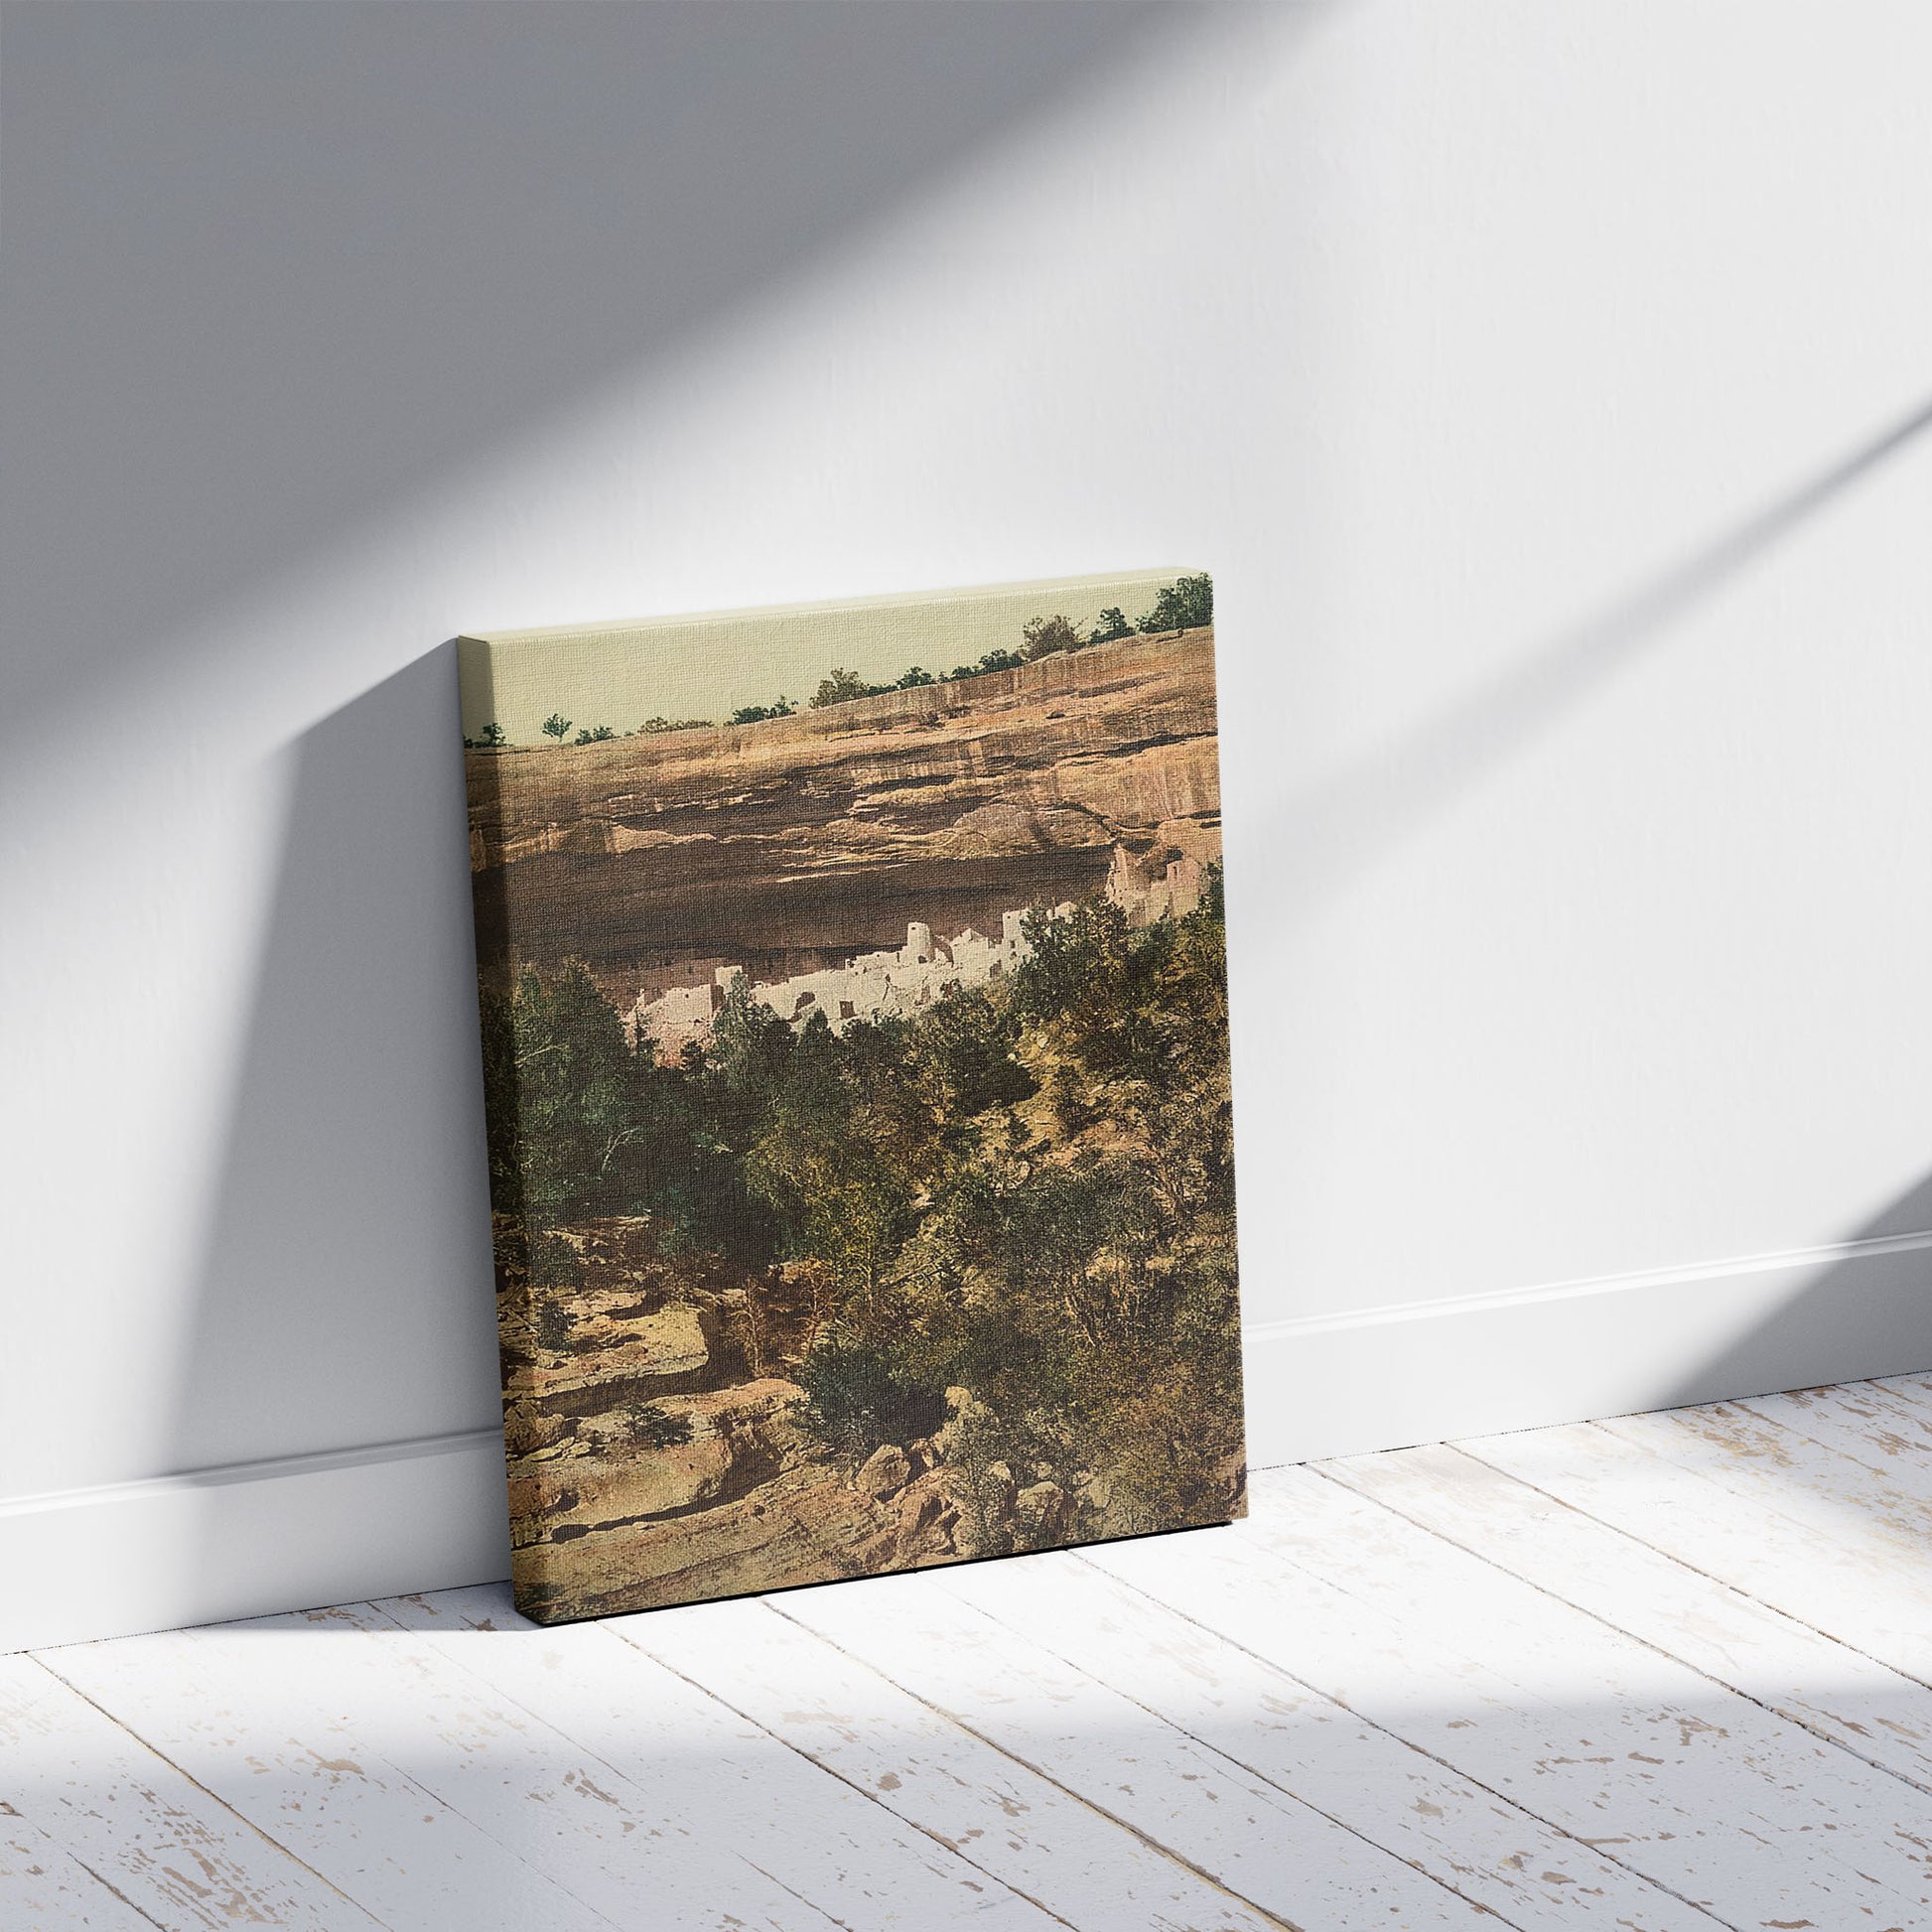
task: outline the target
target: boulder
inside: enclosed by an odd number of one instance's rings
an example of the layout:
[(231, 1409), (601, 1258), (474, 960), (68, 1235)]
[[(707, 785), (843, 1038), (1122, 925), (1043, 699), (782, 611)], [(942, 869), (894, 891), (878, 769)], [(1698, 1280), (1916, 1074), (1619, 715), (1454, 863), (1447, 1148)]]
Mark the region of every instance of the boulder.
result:
[(631, 1340), (641, 1344), (645, 1359), (641, 1366), (642, 1372), (654, 1379), (687, 1376), (702, 1370), (710, 1359), (710, 1350), (697, 1307), (680, 1302), (666, 1307), (656, 1313), (637, 1320), (630, 1327)]
[(533, 1455), (556, 1450), (576, 1434), (577, 1424), (573, 1418), (546, 1415), (527, 1399), (516, 1396), (504, 1404), (504, 1431), (506, 1447), (511, 1455)]
[(944, 1393), (950, 1416), (948, 1422), (931, 1437), (930, 1448), (936, 1460), (952, 1460), (976, 1437), (982, 1445), (998, 1426), (998, 1418), (990, 1406), (978, 1400), (967, 1389), (954, 1387)]
[(1079, 1500), (1103, 1515), (1111, 1505), (1113, 1490), (1112, 1478), (1104, 1474), (1093, 1474), (1076, 1483), (1076, 1493)]
[(510, 1467), (510, 1512), (521, 1543), (578, 1539), (620, 1525), (713, 1507), (779, 1473), (787, 1465), (788, 1409), (799, 1393), (793, 1384), (768, 1379), (724, 1391), (664, 1398), (656, 1407), (689, 1430), (685, 1440), (656, 1449), (640, 1448), (620, 1413), (573, 1424), (573, 1433), (557, 1450), (539, 1450), (516, 1459)]
[(898, 1514), (897, 1531), (900, 1539), (908, 1542), (916, 1538), (938, 1520), (948, 1507), (946, 1496), (936, 1484), (918, 1483), (901, 1497)]
[(693, 1392), (719, 1383), (723, 1369), (706, 1328), (715, 1318), (708, 1306), (680, 1300), (648, 1312), (604, 1313), (579, 1322), (572, 1336), (573, 1353), (538, 1355), (518, 1379), (518, 1391), (550, 1414), (590, 1414), (631, 1394), (667, 1395)]
[(897, 1515), (894, 1530), (893, 1568), (911, 1568), (950, 1558), (955, 1554), (951, 1533), (958, 1518), (938, 1478), (929, 1474), (916, 1479), (897, 1501)]
[(1017, 1539), (1025, 1548), (1042, 1548), (1063, 1540), (1069, 1526), (1071, 1512), (1068, 1495), (1055, 1481), (1041, 1480), (1019, 1491), (1015, 1499), (1014, 1512)]
[(714, 1501), (724, 1492), (737, 1458), (734, 1444), (724, 1436), (707, 1436), (672, 1449), (635, 1457), (555, 1464), (529, 1457), (509, 1482), (511, 1515), (538, 1527), (546, 1536), (581, 1534), (595, 1526), (677, 1512)]
[(888, 1445), (876, 1449), (859, 1470), (855, 1483), (860, 1492), (882, 1502), (906, 1486), (911, 1474), (910, 1463), (904, 1451), (895, 1446)]

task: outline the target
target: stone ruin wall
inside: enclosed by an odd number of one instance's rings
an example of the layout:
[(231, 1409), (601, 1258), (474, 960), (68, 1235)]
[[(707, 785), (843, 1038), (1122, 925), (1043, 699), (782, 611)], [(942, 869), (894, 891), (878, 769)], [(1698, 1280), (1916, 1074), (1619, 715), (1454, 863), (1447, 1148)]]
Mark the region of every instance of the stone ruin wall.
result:
[[(908, 920), (904, 945), (855, 955), (846, 964), (752, 985), (752, 998), (797, 1026), (819, 1011), (836, 1033), (857, 1021), (917, 1013), (955, 988), (971, 989), (1005, 976), (1033, 953), (1022, 927), (1028, 907), (1005, 910), (997, 938), (969, 927), (949, 938), (936, 936), (925, 921)], [(710, 979), (653, 990), (648, 981), (624, 1020), (632, 1044), (642, 1035), (654, 1040), (660, 1059), (674, 1062), (688, 1045), (706, 1038), (733, 983), (745, 974), (742, 965), (725, 964), (712, 967)], [(1199, 859), (1185, 855), (1165, 861), (1157, 872), (1117, 845), (1105, 889), (1106, 898), (1124, 907), (1133, 925), (1150, 925), (1163, 916), (1181, 916), (1199, 906), (1206, 871)], [(1050, 916), (1065, 917), (1074, 908), (1068, 901), (1051, 908)]]

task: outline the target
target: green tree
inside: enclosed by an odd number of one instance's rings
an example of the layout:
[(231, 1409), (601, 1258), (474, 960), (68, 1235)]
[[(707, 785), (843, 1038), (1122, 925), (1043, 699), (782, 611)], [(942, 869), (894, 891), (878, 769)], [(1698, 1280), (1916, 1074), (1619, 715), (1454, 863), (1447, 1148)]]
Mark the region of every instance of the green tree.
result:
[(1135, 627), (1126, 618), (1120, 607), (1108, 607), (1101, 612), (1096, 624), (1087, 640), (1089, 644), (1100, 644), (1110, 642), (1134, 634)]
[(572, 721), (566, 719), (558, 712), (553, 712), (543, 723), (541, 728), (544, 734), (550, 737), (560, 745), (572, 728)]
[(984, 989), (955, 990), (921, 1017), (910, 1044), (929, 1081), (942, 1120), (949, 1125), (974, 1120), (992, 1110), (1022, 1102), (1038, 1090), (1035, 1077), (1013, 1056), (1022, 1029), (1010, 1003), (996, 1001)]
[(503, 1133), (506, 1144), (492, 1154), (492, 1169), (513, 1171), (514, 1209), (527, 1217), (532, 1229), (558, 1225), (576, 1212), (605, 1209), (618, 1191), (628, 1164), (623, 1157), (637, 1139), (633, 1094), (635, 1057), (616, 1014), (582, 963), (572, 960), (551, 976), (526, 968), (499, 1018), (508, 1035), (484, 1056), (512, 1092), (507, 1117), (496, 1104), (490, 1108), (491, 1129)]
[(475, 739), (465, 737), (464, 743), (467, 749), (496, 749), (504, 747), (508, 742), (505, 733), (500, 725), (492, 721), (484, 725)]
[(753, 1188), (778, 1212), (791, 1256), (819, 1260), (829, 1268), (843, 1300), (857, 1304), (863, 1319), (876, 1318), (895, 1276), (897, 1254), (911, 1228), (913, 1189), (882, 1144), (881, 1123), (867, 1118), (864, 1097), (847, 1076), (845, 1046), (820, 1014), (814, 1014), (796, 1038), (768, 1114), (747, 1155), (746, 1173)]
[(1212, 622), (1213, 601), (1211, 576), (1206, 572), (1183, 577), (1158, 593), (1153, 609), (1140, 619), (1139, 629), (1145, 633), (1161, 633), (1202, 626)]
[(783, 1080), (795, 1042), (791, 1028), (768, 1007), (753, 998), (748, 977), (741, 973), (732, 980), (699, 1054), (695, 1072), (699, 1084), (707, 1129), (719, 1146), (741, 1159), (767, 1120)]
[(618, 735), (610, 725), (599, 725), (578, 732), (573, 743), (580, 745), (611, 741)]

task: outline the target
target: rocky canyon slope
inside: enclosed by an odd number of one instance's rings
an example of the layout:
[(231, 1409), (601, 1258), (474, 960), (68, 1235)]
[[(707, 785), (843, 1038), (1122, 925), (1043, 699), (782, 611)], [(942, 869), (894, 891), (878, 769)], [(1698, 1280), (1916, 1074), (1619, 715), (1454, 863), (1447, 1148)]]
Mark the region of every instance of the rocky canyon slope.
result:
[[(791, 1378), (817, 1329), (808, 1283), (813, 1266), (774, 1269), (762, 1280), (732, 1281), (712, 1257), (662, 1255), (649, 1217), (598, 1217), (566, 1231), (584, 1278), (566, 1297), (572, 1317), (562, 1333), (549, 1328), (543, 1296), (506, 1304), (501, 1329), (508, 1393), (504, 1409), (518, 1605), (536, 1617), (603, 1615), (1130, 1534), (1138, 1524), (1116, 1518), (1113, 1481), (1101, 1471), (1017, 1467), (975, 1452), (975, 1442), (999, 1421), (967, 1388), (948, 1389), (943, 1425), (909, 1441), (881, 1445), (860, 1463), (844, 1464), (813, 1443), (795, 1420), (803, 1392)], [(1242, 1472), (1231, 1463), (1227, 1482), (1238, 1500)]]

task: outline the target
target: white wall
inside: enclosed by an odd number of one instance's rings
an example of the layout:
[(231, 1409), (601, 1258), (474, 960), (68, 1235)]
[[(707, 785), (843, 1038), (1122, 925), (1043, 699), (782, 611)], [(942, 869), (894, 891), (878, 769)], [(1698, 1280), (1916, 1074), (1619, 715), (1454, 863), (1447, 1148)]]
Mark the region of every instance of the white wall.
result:
[(500, 1564), (483, 1207), (449, 637), (459, 630), (1203, 559), (1219, 583), (1254, 1434), (1269, 1460), (1932, 1362), (1932, 123), (1922, 110), (1932, 20), (1916, 5), (1349, 1), (1309, 7), (210, 5), (18, 9), (4, 23), (7, 712), (0, 779), (7, 1407), (0, 1561), (43, 1579), (8, 1628), (22, 1642), (441, 1582)]

